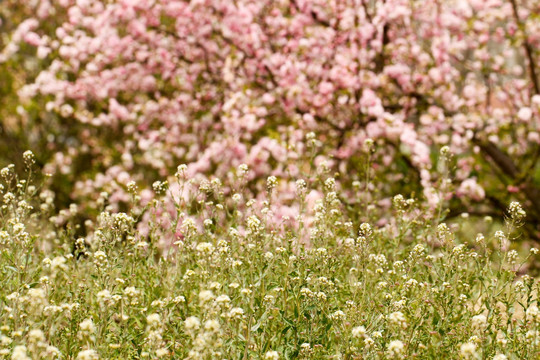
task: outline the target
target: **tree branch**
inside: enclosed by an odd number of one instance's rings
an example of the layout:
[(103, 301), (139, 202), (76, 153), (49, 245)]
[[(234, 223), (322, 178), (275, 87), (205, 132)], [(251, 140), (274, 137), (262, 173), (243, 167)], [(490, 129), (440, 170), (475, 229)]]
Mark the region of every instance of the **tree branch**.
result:
[[(521, 177), (521, 172), (510, 157), (497, 147), (496, 145), (489, 141), (481, 141), (477, 139), (473, 139), (474, 143), (479, 146), (482, 151), (500, 168), (503, 173), (509, 177), (512, 181), (517, 182)], [(540, 214), (540, 191), (536, 185), (529, 181), (527, 181), (522, 184), (518, 184), (522, 186), (523, 192), (530, 203), (530, 209), (536, 214), (535, 217)], [(535, 224), (539, 221), (535, 220)]]
[(533, 54), (526, 31), (525, 26), (519, 18), (519, 14), (516, 0), (510, 0), (512, 7), (514, 18), (518, 26), (523, 30), (525, 37), (523, 45), (526, 55), (528, 62), (529, 74), (534, 87), (535, 94), (540, 94), (540, 87), (537, 76), (536, 71), (535, 63), (533, 59)]
[[(309, 14), (314, 21), (320, 25), (327, 27), (330, 27), (331, 25), (328, 21), (320, 19), (317, 13), (313, 11), (312, 10)], [(298, 5), (298, 4), (296, 0), (291, 0), (291, 3), (294, 8), (299, 12), (303, 13), (303, 12)]]
[(499, 149), (496, 145), (489, 141), (482, 142), (482, 141), (473, 138), (473, 143), (479, 146), (482, 151), (487, 154), (500, 169), (507, 175), (511, 178), (515, 179), (519, 177), (520, 172), (517, 167), (509, 156)]

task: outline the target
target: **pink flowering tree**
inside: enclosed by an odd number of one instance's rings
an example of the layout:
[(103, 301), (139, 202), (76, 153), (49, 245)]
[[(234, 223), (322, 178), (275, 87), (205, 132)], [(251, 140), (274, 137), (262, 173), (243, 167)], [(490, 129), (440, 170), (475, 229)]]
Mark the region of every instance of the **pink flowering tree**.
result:
[(114, 194), (114, 202), (126, 201), (125, 183), (130, 180), (149, 184), (174, 172), (179, 163), (186, 163), (188, 177), (207, 176), (232, 181), (232, 170), (244, 163), (250, 167), (250, 188), (263, 190), (268, 175), (280, 177), (281, 195), (295, 197), (291, 180), (305, 176), (304, 164), (317, 154), (316, 165), (326, 161), (331, 168), (342, 173), (340, 185), (354, 192), (365, 191), (363, 202), (402, 192), (424, 198), (428, 207), (438, 209), (444, 201), (453, 216), (465, 211), (479, 216), (501, 213), (511, 197), (522, 202), (527, 210), (530, 234), (535, 235), (540, 209), (540, 191), (537, 166), (540, 149), (540, 90), (539, 86), (540, 6), (533, 0), (423, 0), (192, 0), (37, 0), (25, 5), (32, 13), (14, 29), (2, 52), (2, 62), (17, 68), (21, 54), (31, 53), (35, 74), (18, 92), (26, 107), (19, 120), (46, 140), (40, 159), (62, 184), (75, 184), (71, 197), (91, 199), (104, 189)]

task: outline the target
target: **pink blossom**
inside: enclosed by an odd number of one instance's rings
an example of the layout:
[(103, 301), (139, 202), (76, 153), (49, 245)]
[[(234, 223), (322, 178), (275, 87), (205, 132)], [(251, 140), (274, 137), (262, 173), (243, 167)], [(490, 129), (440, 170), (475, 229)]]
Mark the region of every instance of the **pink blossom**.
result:
[(457, 196), (465, 196), (470, 198), (476, 201), (480, 201), (484, 199), (485, 195), (485, 191), (477, 182), (475, 178), (471, 178), (463, 181), (460, 185), (457, 191)]
[(520, 120), (525, 121), (529, 121), (532, 117), (532, 110), (528, 107), (523, 107), (518, 111), (517, 115)]
[[(353, 182), (366, 155), (364, 141), (368, 138), (375, 140), (372, 169), (379, 178), (388, 179), (373, 192), (391, 196), (406, 175), (415, 194), (421, 193), (431, 208), (443, 201), (437, 189), (438, 169), (430, 160), (443, 144), (449, 146), (459, 165), (456, 173), (459, 199), (483, 200), (487, 193), (499, 190), (502, 184), (493, 177), (470, 179), (471, 174), (497, 165), (485, 151), (488, 140), (521, 168), (540, 141), (537, 118), (540, 102), (525, 62), (513, 60), (523, 56), (524, 40), (533, 48), (540, 47), (540, 37), (533, 20), (540, 10), (524, 1), (517, 13), (527, 30), (527, 39), (519, 35), (521, 26), (515, 20), (511, 4), (496, 0), (450, 1), (424, 1), (417, 5), (403, 0), (369, 1), (364, 5), (307, 0), (296, 1), (294, 6), (288, 1), (140, 0), (99, 1), (87, 0), (40, 0), (39, 4), (20, 3), (34, 18), (24, 20), (6, 38), (10, 41), (0, 53), (0, 60), (6, 64), (21, 50), (35, 62), (39, 73), (17, 91), (24, 106), (40, 106), (52, 118), (59, 117), (74, 146), (62, 144), (60, 153), (51, 157), (46, 168), (69, 175), (81, 161), (92, 160), (80, 176), (90, 180), (82, 182), (72, 197), (91, 197), (104, 188), (114, 191), (126, 174), (144, 184), (173, 173), (179, 163), (187, 163), (189, 178), (218, 177), (230, 188), (235, 188), (234, 169), (244, 162), (251, 168), (246, 191), (255, 194), (264, 189), (265, 178), (270, 174), (283, 177), (285, 184), (306, 173), (315, 154), (317, 165), (326, 160), (333, 171), (342, 170), (344, 183)], [(284, 189), (283, 204), (276, 204), (276, 214), (295, 213), (286, 200), (291, 191)], [(37, 48), (36, 56), (27, 54), (28, 45)], [(314, 131), (316, 142), (308, 142), (306, 135)], [(126, 197), (120, 189), (117, 202)], [(421, 177), (407, 176), (413, 171)]]

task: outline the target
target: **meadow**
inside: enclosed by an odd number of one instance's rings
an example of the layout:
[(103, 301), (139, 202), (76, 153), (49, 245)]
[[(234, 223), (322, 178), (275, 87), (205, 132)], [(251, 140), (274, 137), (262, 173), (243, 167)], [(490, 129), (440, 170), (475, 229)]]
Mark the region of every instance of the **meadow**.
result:
[[(133, 199), (127, 212), (109, 212), (108, 193), (100, 194), (103, 204), (91, 238), (75, 238), (77, 205), (57, 215), (52, 209), (53, 193), (34, 184), (31, 177), (17, 178), (12, 167), (1, 169), (3, 202), (0, 221), (2, 301), (0, 355), (14, 360), (71, 358), (88, 359), (164, 358), (169, 359), (291, 359), (438, 358), (443, 354), (452, 358), (477, 359), (530, 359), (538, 355), (540, 311), (537, 306), (538, 281), (520, 270), (539, 252), (534, 247), (525, 252), (510, 250), (510, 243), (518, 237), (525, 213), (519, 203), (510, 203), (502, 229), (488, 219), (485, 233), (459, 238), (459, 222), (450, 225), (425, 217), (415, 200), (396, 195), (392, 202), (393, 221), (381, 227), (351, 221), (342, 210), (341, 194), (333, 178), (326, 173), (315, 173), (308, 183), (322, 183), (325, 196), (315, 202), (311, 216), (301, 211), (295, 225), (271, 223), (270, 203), (278, 180), (272, 176), (267, 183), (267, 199), (259, 212), (253, 199), (246, 201), (240, 193), (224, 198), (219, 180), (205, 185), (176, 203), (177, 215), (170, 218), (170, 226), (152, 225), (145, 235), (134, 227), (142, 213), (159, 214), (167, 192), (165, 183), (154, 184), (156, 199), (143, 206), (135, 183), (126, 184)], [(304, 209), (309, 189), (304, 179), (296, 181), (297, 204)], [(181, 165), (175, 177), (180, 187), (191, 183)], [(237, 170), (240, 189), (249, 171), (245, 166)], [(33, 153), (26, 152), (27, 172), (33, 167)], [(175, 242), (159, 247), (165, 237)], [(179, 220), (181, 233), (175, 232)]]

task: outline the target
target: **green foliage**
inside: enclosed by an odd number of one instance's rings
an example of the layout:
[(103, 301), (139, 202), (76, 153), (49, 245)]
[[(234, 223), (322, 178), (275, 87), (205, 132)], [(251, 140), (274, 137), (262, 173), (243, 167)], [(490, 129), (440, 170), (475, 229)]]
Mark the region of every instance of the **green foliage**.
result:
[[(0, 220), (0, 303), (0, 357), (16, 359), (98, 359), (164, 358), (169, 359), (311, 359), (462, 358), (493, 358), (500, 353), (511, 359), (533, 358), (540, 355), (538, 337), (540, 318), (537, 302), (538, 280), (520, 274), (537, 249), (521, 255), (510, 247), (525, 214), (517, 203), (511, 204), (504, 230), (490, 229), (473, 239), (456, 237), (461, 225), (438, 224), (411, 200), (399, 195), (394, 198), (392, 222), (382, 226), (355, 223), (344, 215), (338, 193), (333, 191), (333, 178), (325, 178), (326, 197), (315, 205), (312, 214), (304, 212), (298, 220), (305, 226), (271, 224), (268, 210), (237, 203), (230, 207), (226, 197), (215, 196), (207, 189), (177, 203), (177, 220), (181, 235), (173, 235), (177, 227), (161, 225), (157, 217), (163, 203), (159, 199), (142, 207), (135, 184), (127, 185), (134, 198), (129, 210), (123, 213), (104, 208), (95, 224), (95, 231), (86, 238), (75, 238), (77, 206), (55, 215), (52, 192), (16, 178), (12, 168), (2, 169), (2, 206)], [(140, 228), (143, 213), (155, 216), (147, 231)], [(31, 152), (24, 155), (29, 170), (34, 160)], [(166, 197), (165, 186), (156, 183), (155, 188)], [(163, 246), (163, 239), (173, 239), (175, 245)], [(304, 208), (304, 196), (298, 196), (299, 205)], [(205, 196), (212, 196), (213, 202), (205, 201)]]

